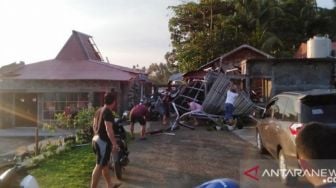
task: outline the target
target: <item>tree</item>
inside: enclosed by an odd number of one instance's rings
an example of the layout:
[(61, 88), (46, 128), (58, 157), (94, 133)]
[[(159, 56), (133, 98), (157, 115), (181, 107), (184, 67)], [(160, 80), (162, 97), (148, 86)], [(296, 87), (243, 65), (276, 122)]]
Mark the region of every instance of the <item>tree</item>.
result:
[(274, 33), (270, 27), (271, 23), (275, 20), (284, 15), (284, 12), (275, 0), (252, 0), (248, 1), (244, 0), (235, 1), (235, 14), (231, 18), (230, 24), (236, 27), (237, 33), (244, 40), (238, 41), (249, 44), (262, 50), (270, 53), (274, 55), (283, 45), (281, 41), (278, 36)]
[(191, 2), (173, 7), (170, 7), (176, 15), (169, 20), (169, 29), (171, 33), (171, 38), (174, 51), (175, 49), (176, 59), (178, 62), (178, 67), (180, 71), (184, 72), (195, 69), (201, 65), (213, 59), (219, 55), (224, 51), (232, 48), (231, 42), (225, 43), (232, 39), (234, 33), (229, 31), (222, 32), (225, 25), (225, 17), (233, 14), (233, 5), (225, 1), (215, 0), (201, 0), (200, 3)]
[(251, 45), (277, 57), (291, 57), (301, 43), (306, 41), (311, 37), (318, 34), (328, 34), (333, 39), (336, 35), (336, 28), (334, 21), (336, 18), (336, 9), (331, 10), (318, 8), (315, 0), (200, 0), (198, 3), (192, 2), (170, 7), (175, 15), (169, 20), (169, 27), (173, 49), (175, 56), (176, 64), (181, 72), (185, 72), (193, 70), (215, 58), (245, 43)]
[(159, 85), (165, 85), (168, 83), (169, 77), (173, 74), (177, 72), (175, 71), (174, 71), (171, 69), (170, 69), (168, 64), (160, 63), (152, 63), (147, 70), (148, 75), (150, 81), (151, 80), (154, 84)]

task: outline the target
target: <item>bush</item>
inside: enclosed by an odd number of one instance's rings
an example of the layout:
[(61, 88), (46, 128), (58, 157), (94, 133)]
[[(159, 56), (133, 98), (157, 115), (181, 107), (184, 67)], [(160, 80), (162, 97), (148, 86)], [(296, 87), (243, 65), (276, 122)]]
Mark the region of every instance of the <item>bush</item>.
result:
[(80, 110), (74, 119), (74, 124), (76, 128), (80, 128), (79, 129), (76, 134), (76, 141), (79, 143), (86, 143), (90, 142), (93, 136), (93, 131), (92, 126), (93, 122), (93, 118), (95, 114), (96, 110), (95, 108), (88, 108)]
[[(83, 108), (77, 113), (73, 116), (68, 116), (63, 113), (56, 114), (56, 126), (62, 128), (73, 128), (77, 129), (76, 136), (76, 142), (81, 143), (88, 143), (91, 139), (93, 135), (92, 126), (93, 122), (93, 118), (96, 111), (96, 108)], [(56, 127), (54, 126), (50, 126), (54, 128)], [(52, 131), (52, 128), (48, 128), (51, 129)]]
[(73, 123), (75, 128), (84, 129), (88, 127), (92, 126), (93, 122), (93, 118), (97, 109), (93, 108), (85, 108), (81, 110), (80, 110), (74, 118)]
[[(64, 113), (57, 113), (56, 115), (55, 113), (56, 123), (56, 127), (63, 128), (75, 128), (71, 116), (69, 116)], [(54, 125), (53, 128), (55, 128)]]

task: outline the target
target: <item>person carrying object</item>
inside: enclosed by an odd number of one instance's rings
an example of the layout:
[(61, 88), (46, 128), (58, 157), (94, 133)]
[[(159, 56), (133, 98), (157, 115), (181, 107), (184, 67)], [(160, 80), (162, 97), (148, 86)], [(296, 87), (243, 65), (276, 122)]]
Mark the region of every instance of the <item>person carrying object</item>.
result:
[(229, 124), (228, 128), (230, 129), (228, 130), (232, 130), (234, 125), (236, 124), (235, 120), (233, 118), (233, 114), (235, 107), (234, 108), (234, 103), (236, 100), (239, 94), (238, 93), (238, 89), (236, 85), (232, 83), (231, 84), (229, 90), (228, 89), (227, 94), (224, 106), (224, 110), (225, 112), (224, 117), (224, 121), (228, 123)]
[(144, 140), (147, 138), (145, 137), (146, 131), (146, 116), (150, 115), (149, 114), (148, 107), (150, 104), (150, 103), (143, 104), (139, 103), (141, 104), (136, 105), (132, 108), (130, 112), (131, 128), (130, 127), (131, 135), (132, 139), (134, 139), (134, 124), (138, 121), (141, 126), (141, 135), (140, 140)]

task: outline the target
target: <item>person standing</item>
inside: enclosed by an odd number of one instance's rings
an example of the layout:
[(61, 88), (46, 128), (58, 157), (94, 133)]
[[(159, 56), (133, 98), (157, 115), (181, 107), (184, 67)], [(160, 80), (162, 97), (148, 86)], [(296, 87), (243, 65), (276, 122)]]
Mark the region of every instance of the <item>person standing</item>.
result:
[(111, 151), (118, 151), (119, 149), (114, 135), (113, 126), (115, 126), (114, 117), (112, 112), (116, 107), (116, 95), (110, 93), (106, 93), (104, 97), (104, 106), (98, 109), (95, 115), (94, 120), (93, 127), (95, 135), (92, 140), (92, 144), (94, 152), (96, 155), (96, 164), (94, 168), (92, 173), (91, 188), (96, 188), (100, 178), (102, 174), (108, 187), (109, 188), (113, 187), (112, 181), (109, 170), (108, 164), (110, 157)]
[(224, 118), (225, 122), (229, 122), (227, 123), (230, 125), (229, 128), (230, 129), (234, 128), (232, 127), (235, 123), (235, 121), (233, 119), (233, 113), (235, 108), (234, 107), (234, 103), (236, 100), (238, 96), (238, 93), (237, 86), (232, 83), (231, 82), (230, 88), (227, 92), (227, 96), (225, 101), (224, 108), (225, 113)]
[(169, 119), (170, 114), (169, 111), (171, 100), (171, 86), (172, 85), (168, 84), (168, 88), (166, 90), (162, 100), (163, 110), (162, 117), (163, 115), (162, 119), (162, 123), (163, 125), (167, 125), (167, 123)]
[(134, 124), (138, 121), (141, 126), (141, 135), (140, 140), (144, 140), (147, 138), (145, 137), (146, 131), (146, 116), (149, 114), (147, 105), (140, 103), (132, 108), (130, 113), (131, 127), (130, 129), (131, 133), (131, 137), (134, 138)]

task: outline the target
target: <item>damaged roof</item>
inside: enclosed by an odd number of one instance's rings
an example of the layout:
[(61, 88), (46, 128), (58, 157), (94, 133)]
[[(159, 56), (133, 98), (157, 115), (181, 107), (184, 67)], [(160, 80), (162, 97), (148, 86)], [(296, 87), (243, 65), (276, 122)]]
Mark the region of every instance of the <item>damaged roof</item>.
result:
[(129, 68), (111, 64), (103, 61), (102, 56), (91, 36), (77, 31), (72, 31), (72, 34), (58, 54), (55, 59), (48, 60), (30, 64), (11, 64), (0, 69), (0, 72), (2, 79), (18, 79), (41, 80), (104, 80), (127, 81), (133, 78), (136, 78), (140, 72)]

